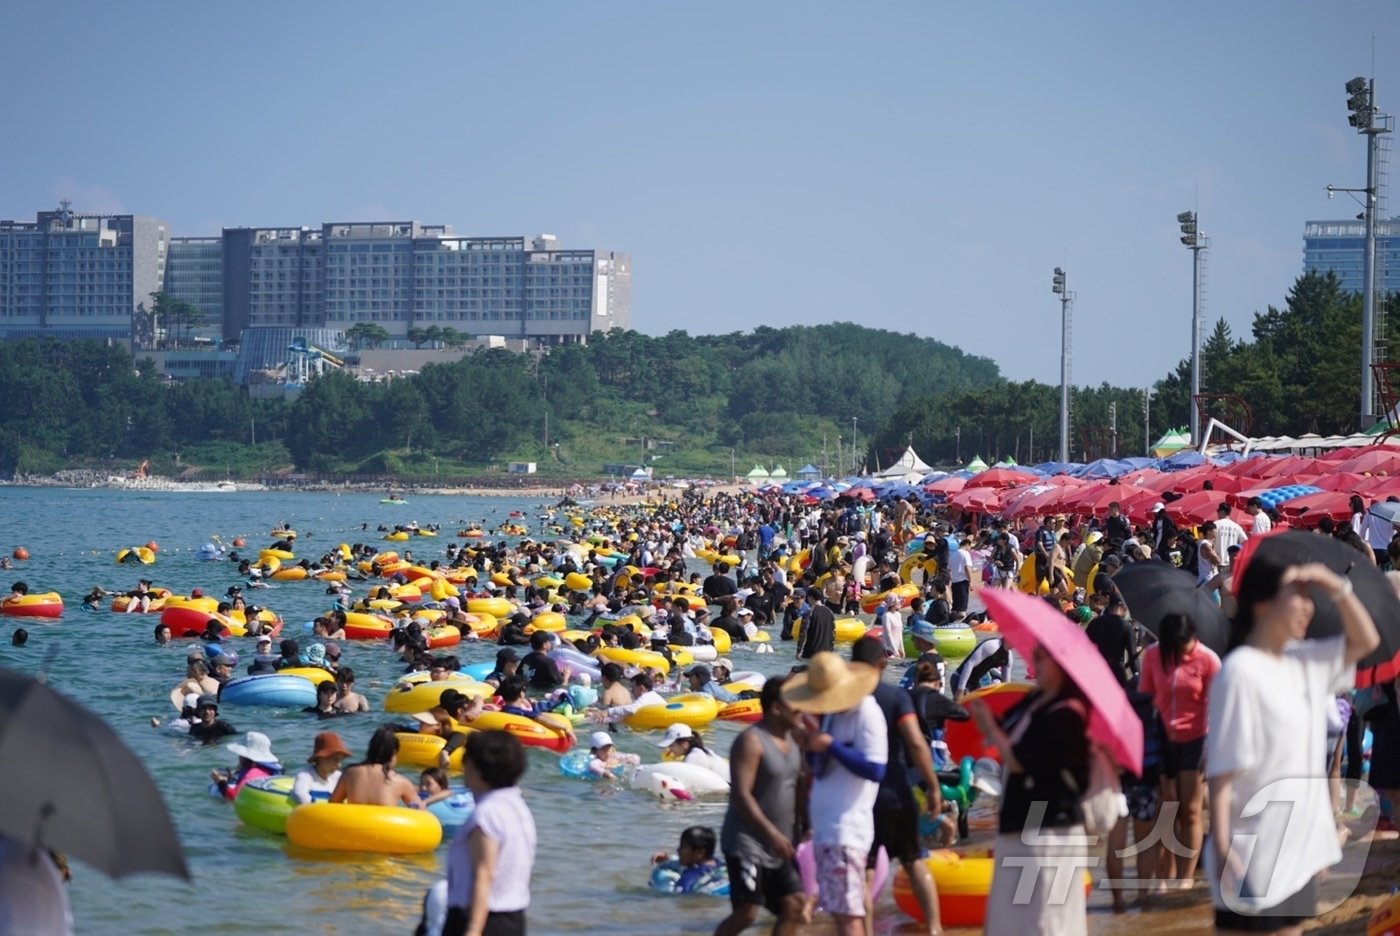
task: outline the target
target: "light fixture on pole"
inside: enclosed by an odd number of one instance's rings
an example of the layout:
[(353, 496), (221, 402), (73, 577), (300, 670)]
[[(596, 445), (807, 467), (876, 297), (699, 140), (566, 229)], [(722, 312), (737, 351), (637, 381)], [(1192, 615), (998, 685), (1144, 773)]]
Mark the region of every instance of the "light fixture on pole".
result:
[(1075, 294), (1067, 290), (1065, 270), (1055, 266), (1052, 281), (1052, 292), (1060, 297), (1062, 315), (1061, 342), (1060, 391), (1059, 460), (1063, 463), (1069, 463), (1069, 379), (1070, 357), (1070, 307)]
[(1374, 80), (1356, 76), (1345, 84), (1350, 125), (1367, 138), (1366, 185), (1361, 189), (1327, 186), (1329, 200), (1338, 191), (1364, 195), (1363, 212), (1359, 217), (1365, 222), (1365, 238), (1363, 251), (1361, 381), (1359, 426), (1365, 431), (1378, 419), (1373, 402), (1372, 364), (1374, 359), (1375, 313), (1376, 228), (1378, 176), (1378, 136), (1391, 131), (1390, 116), (1379, 113), (1374, 96)]
[(1200, 384), (1201, 309), (1200, 304), (1200, 265), (1201, 251), (1208, 247), (1208, 239), (1199, 231), (1197, 215), (1193, 210), (1177, 214), (1181, 232), (1181, 243), (1192, 251), (1193, 261), (1192, 311), (1191, 326), (1191, 368), (1189, 414), (1189, 424), (1192, 448), (1200, 444), (1199, 410), (1197, 401), (1201, 391)]

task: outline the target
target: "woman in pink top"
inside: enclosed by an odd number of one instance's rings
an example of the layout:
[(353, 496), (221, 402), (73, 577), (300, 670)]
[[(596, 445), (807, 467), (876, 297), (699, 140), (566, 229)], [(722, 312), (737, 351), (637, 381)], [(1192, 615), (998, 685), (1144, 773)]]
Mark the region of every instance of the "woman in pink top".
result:
[(1203, 840), (1204, 767), (1203, 762), (1210, 684), (1222, 666), (1218, 655), (1197, 640), (1195, 622), (1187, 615), (1167, 614), (1159, 625), (1159, 642), (1143, 651), (1139, 691), (1151, 695), (1162, 720), (1166, 738), (1162, 757), (1161, 796), (1163, 811), (1174, 816), (1173, 839), (1167, 841), (1162, 868), (1164, 879), (1178, 878), (1184, 887), (1191, 886)]

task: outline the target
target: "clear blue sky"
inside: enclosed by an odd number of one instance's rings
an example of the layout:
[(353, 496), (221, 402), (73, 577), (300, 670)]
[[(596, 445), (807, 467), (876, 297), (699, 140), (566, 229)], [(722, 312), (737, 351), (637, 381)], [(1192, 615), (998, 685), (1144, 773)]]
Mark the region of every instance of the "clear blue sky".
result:
[(125, 210), (167, 218), (177, 234), (215, 234), (222, 226), (400, 218), (452, 224), (459, 234), (555, 233), (567, 245), (629, 250), (634, 260), (633, 324), (644, 332), (710, 332), (842, 320), (928, 335), (996, 359), (1009, 377), (1058, 381), (1058, 306), (1050, 291), (1050, 269), (1063, 264), (1079, 297), (1074, 326), (1075, 381), (1147, 385), (1188, 353), (1191, 258), (1178, 243), (1174, 215), (1197, 204), (1212, 243), (1205, 312), (1245, 334), (1254, 312), (1281, 301), (1300, 268), (1303, 221), (1356, 214), (1351, 201), (1326, 201), (1324, 184), (1362, 185), (1365, 146), (1346, 124), (1343, 82), (1370, 69), (1374, 33), (1380, 104), (1400, 114), (1399, 12), (1395, 2), (961, 3), (696, 2), (690, 3), (346, 3), (14, 3), (3, 17), (9, 83), (1, 104), (0, 217), (24, 219), (68, 194), (80, 210)]

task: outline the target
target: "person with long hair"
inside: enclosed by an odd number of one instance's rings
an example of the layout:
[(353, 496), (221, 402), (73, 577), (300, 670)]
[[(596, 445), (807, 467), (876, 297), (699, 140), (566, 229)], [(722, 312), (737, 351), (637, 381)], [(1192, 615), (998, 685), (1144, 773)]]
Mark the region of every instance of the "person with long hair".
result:
[(1203, 757), (1207, 733), (1207, 708), (1211, 685), (1222, 666), (1219, 656), (1199, 641), (1195, 622), (1189, 615), (1167, 614), (1159, 624), (1159, 641), (1143, 651), (1139, 691), (1151, 696), (1165, 733), (1160, 779), (1161, 812), (1172, 820), (1175, 841), (1185, 849), (1185, 854), (1174, 847), (1167, 847), (1158, 866), (1163, 880), (1177, 880), (1189, 888), (1194, 875), (1203, 841), (1204, 775)]
[(1088, 932), (1084, 888), (1057, 884), (1065, 874), (1077, 880), (1088, 861), (1080, 799), (1089, 784), (1088, 708), (1082, 692), (1044, 647), (1036, 647), (1031, 657), (1037, 686), (998, 720), (983, 701), (974, 702), (968, 709), (985, 739), (998, 750), (1003, 766), (1004, 786), (994, 850), (995, 863), (985, 922), (987, 933), (1049, 933), (1071, 936)]
[[(1377, 647), (1380, 639), (1371, 616), (1356, 596), (1350, 580), (1320, 564), (1288, 565), (1266, 554), (1255, 554), (1241, 574), (1230, 651), (1212, 685), (1208, 705), (1209, 732), (1206, 744), (1206, 776), (1210, 797), (1211, 846), (1207, 855), (1217, 933), (1260, 932), (1301, 933), (1303, 922), (1316, 914), (1316, 876), (1342, 859), (1325, 773), (1327, 712), (1336, 693), (1352, 688), (1355, 664)], [(1341, 636), (1304, 641), (1314, 613), (1314, 595), (1324, 595), (1336, 605), (1343, 629)]]
[(416, 785), (409, 779), (396, 771), (399, 744), (396, 726), (387, 724), (377, 727), (368, 744), (365, 760), (344, 769), (330, 797), (330, 802), (390, 806), (404, 805), (414, 808), (423, 808)]

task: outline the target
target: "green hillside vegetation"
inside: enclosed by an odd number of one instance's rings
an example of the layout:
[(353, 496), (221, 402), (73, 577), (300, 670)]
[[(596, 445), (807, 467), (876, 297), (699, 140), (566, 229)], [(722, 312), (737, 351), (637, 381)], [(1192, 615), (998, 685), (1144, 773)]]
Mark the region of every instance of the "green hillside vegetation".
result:
[[(123, 350), (93, 343), (15, 342), (0, 343), (0, 471), (34, 472), (84, 464), (133, 465), (147, 458), (160, 473), (244, 476), (292, 468), (307, 472), (463, 476), (502, 471), (507, 460), (535, 461), (545, 476), (595, 476), (603, 463), (648, 464), (661, 476), (745, 474), (755, 462), (794, 473), (807, 461), (845, 472), (858, 459), (873, 466), (889, 464), (909, 443), (935, 464), (1010, 456), (1023, 463), (1049, 460), (1058, 446), (1058, 386), (1004, 380), (994, 363), (926, 338), (839, 323), (705, 336), (613, 332), (541, 355), (484, 350), (389, 383), (361, 383), (339, 370), (314, 379), (295, 402), (257, 401), (225, 381), (195, 381), (170, 386)], [(1360, 298), (1341, 291), (1334, 277), (1311, 275), (1298, 279), (1282, 307), (1256, 314), (1250, 339), (1236, 340), (1222, 319), (1203, 348), (1203, 390), (1247, 400), (1255, 434), (1348, 432), (1353, 426), (1359, 353)], [(1141, 454), (1150, 436), (1143, 421), (1143, 389), (1097, 385), (1073, 391), (1073, 458)], [(1188, 422), (1188, 360), (1162, 379), (1144, 373), (1142, 387), (1152, 386), (1151, 434)], [(1224, 399), (1214, 411), (1241, 429), (1246, 417), (1235, 399)], [(852, 417), (857, 419), (858, 456), (850, 454)], [(1176, 342), (1176, 323), (1158, 339)], [(1110, 408), (1116, 408), (1117, 437), (1110, 430)], [(1132, 355), (1132, 342), (1125, 339), (1119, 353)]]

